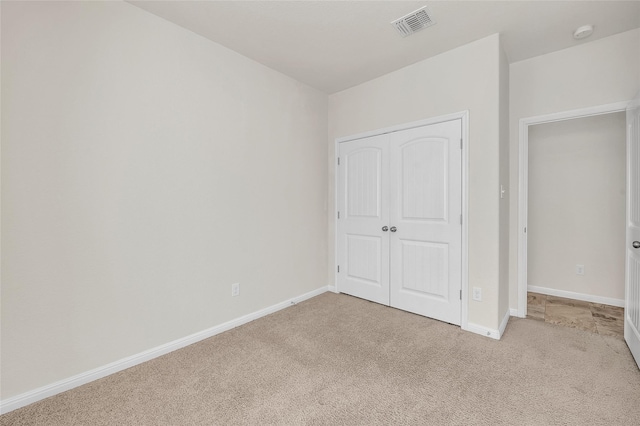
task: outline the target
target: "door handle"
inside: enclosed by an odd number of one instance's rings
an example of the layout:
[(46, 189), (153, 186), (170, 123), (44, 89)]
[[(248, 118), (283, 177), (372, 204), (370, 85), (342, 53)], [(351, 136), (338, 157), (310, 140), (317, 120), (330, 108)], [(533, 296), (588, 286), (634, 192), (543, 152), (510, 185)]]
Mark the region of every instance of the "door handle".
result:
[(397, 230), (398, 229), (394, 226), (393, 225), (390, 229), (391, 232), (396, 232)]
[[(636, 249), (640, 248), (640, 241), (634, 241), (632, 244), (633, 248), (637, 248)], [(393, 228), (392, 229), (393, 231)]]
[(388, 226), (383, 226), (382, 229), (382, 231), (386, 232), (386, 230), (387, 232), (389, 228), (388, 227)]

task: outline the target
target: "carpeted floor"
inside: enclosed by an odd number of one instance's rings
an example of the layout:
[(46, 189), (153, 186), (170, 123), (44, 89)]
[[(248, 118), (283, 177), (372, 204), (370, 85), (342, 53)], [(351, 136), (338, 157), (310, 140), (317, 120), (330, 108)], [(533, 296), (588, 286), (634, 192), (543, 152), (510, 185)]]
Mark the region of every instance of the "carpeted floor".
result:
[(511, 319), (501, 342), (466, 332), (450, 325), (344, 295), (327, 293), (230, 331), (143, 364), (1, 416), (0, 425), (170, 425), (293, 424), (342, 425), (400, 424), (433, 425), (640, 425), (640, 374), (623, 340), (527, 319)]

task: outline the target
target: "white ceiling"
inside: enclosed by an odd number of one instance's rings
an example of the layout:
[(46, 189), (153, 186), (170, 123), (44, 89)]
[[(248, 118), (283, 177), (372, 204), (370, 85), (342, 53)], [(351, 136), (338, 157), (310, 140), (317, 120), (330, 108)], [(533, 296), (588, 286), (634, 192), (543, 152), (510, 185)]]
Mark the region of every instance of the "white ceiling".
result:
[[(494, 33), (501, 33), (504, 48), (511, 63), (640, 27), (640, 1), (362, 1), (173, 1), (128, 1), (134, 5), (203, 36), (282, 73), (327, 93), (334, 93)], [(437, 24), (406, 38), (400, 38), (389, 22), (426, 5)], [(576, 28), (586, 24), (594, 24), (594, 34), (585, 40), (575, 41), (571, 35)]]

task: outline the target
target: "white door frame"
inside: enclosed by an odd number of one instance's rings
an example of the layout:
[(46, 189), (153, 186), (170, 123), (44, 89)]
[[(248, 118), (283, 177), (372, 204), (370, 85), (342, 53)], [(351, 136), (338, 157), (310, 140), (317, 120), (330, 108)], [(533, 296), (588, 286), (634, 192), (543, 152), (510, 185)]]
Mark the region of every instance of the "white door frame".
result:
[[(461, 286), (462, 294), (461, 317), (461, 328), (468, 331), (468, 181), (469, 159), (468, 155), (469, 137), (469, 110), (458, 112), (417, 121), (393, 126), (344, 137), (336, 138), (334, 142), (334, 164), (336, 168), (334, 183), (334, 217), (337, 222), (338, 200), (338, 174), (340, 170), (338, 166), (339, 143), (420, 127), (460, 119), (462, 124), (462, 208), (463, 221), (462, 228), (462, 279)], [(338, 265), (338, 225), (334, 226), (334, 250), (335, 254), (334, 265)], [(337, 268), (334, 268), (334, 275), (335, 291), (339, 292), (337, 272)]]
[(518, 220), (518, 254), (517, 258), (518, 276), (518, 299), (517, 316), (523, 318), (527, 315), (527, 244), (526, 231), (528, 216), (528, 142), (529, 126), (613, 113), (626, 111), (629, 101), (623, 101), (609, 104), (566, 111), (524, 118), (519, 120), (519, 171)]

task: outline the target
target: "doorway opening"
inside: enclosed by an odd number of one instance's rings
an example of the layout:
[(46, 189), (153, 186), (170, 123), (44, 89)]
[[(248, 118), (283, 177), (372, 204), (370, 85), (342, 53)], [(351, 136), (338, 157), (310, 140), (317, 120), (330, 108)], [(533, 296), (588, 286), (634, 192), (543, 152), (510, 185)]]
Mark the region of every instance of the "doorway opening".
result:
[[(618, 306), (624, 306), (624, 257), (626, 193), (625, 186), (626, 143), (624, 115), (628, 102), (613, 104), (524, 119), (520, 120), (520, 162), (518, 232), (518, 317), (527, 316), (527, 291), (531, 290), (548, 295)], [(607, 148), (606, 141), (589, 131), (620, 121), (621, 139)], [(603, 289), (608, 283), (598, 282), (598, 277), (613, 277), (614, 289)], [(559, 143), (558, 139), (552, 136), (559, 128), (567, 137), (575, 139)], [(614, 255), (616, 250), (621, 252), (613, 266), (605, 260)], [(530, 170), (530, 164), (537, 159), (540, 168)], [(620, 245), (609, 254), (601, 246), (611, 247)], [(604, 171), (609, 174), (605, 181), (597, 181)], [(566, 131), (577, 124), (581, 130)], [(589, 234), (597, 228), (602, 235)], [(533, 148), (532, 141), (541, 144)]]

